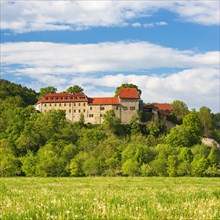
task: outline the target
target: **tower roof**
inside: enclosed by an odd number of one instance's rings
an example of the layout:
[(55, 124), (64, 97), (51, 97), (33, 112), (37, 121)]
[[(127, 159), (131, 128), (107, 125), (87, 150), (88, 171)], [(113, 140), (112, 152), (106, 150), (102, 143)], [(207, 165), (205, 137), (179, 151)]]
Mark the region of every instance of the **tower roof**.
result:
[(138, 90), (135, 88), (121, 88), (119, 92), (119, 98), (125, 99), (124, 98), (138, 99), (140, 98), (139, 95)]

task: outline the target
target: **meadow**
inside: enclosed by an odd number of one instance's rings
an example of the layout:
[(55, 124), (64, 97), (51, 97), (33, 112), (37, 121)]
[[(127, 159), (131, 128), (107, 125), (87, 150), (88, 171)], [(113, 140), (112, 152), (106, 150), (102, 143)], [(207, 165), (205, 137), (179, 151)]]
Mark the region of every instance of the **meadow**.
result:
[(209, 220), (220, 220), (220, 178), (195, 178), (189, 177), (175, 178), (153, 177), (149, 178), (143, 177), (113, 177), (69, 178), (27, 178), (17, 177), (15, 178), (0, 178), (0, 219), (4, 220), (27, 219), (58, 219), (62, 220), (75, 219), (138, 219), (155, 220), (174, 219), (183, 220), (198, 220), (202, 219)]

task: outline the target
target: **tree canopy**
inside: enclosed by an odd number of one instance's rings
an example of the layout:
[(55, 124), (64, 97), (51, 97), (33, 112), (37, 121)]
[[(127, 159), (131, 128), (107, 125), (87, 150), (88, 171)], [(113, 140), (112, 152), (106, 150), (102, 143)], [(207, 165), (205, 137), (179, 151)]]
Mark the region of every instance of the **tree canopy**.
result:
[[(194, 111), (188, 111), (183, 113), (179, 112), (181, 117), (178, 125), (169, 130), (166, 124), (167, 121), (163, 118), (153, 116), (151, 120), (141, 124), (138, 117), (133, 117), (129, 124), (122, 124), (119, 118), (117, 118), (113, 110), (106, 111), (103, 117), (103, 123), (99, 125), (87, 124), (84, 121), (84, 115), (82, 114), (78, 122), (72, 122), (67, 121), (63, 110), (54, 110), (48, 111), (44, 114), (35, 110), (23, 96), (29, 89), (18, 86), (19, 92), (16, 97), (13, 92), (3, 91), (0, 100), (0, 176), (41, 176), (45, 177), (52, 176), (116, 176), (120, 175), (133, 176), (220, 176), (220, 151), (218, 148), (210, 147), (201, 144), (201, 140), (202, 136), (208, 133), (218, 141), (219, 135), (219, 114), (212, 114), (207, 107), (202, 107), (198, 112)], [(182, 103), (183, 109), (187, 110)]]
[(83, 93), (84, 89), (83, 91), (83, 88), (79, 87), (81, 86), (76, 85), (69, 87), (66, 91), (66, 92), (75, 93)]
[(56, 93), (57, 92), (57, 88), (56, 88), (52, 86), (47, 86), (49, 87), (41, 88), (40, 91), (40, 97), (41, 97), (47, 94), (52, 93)]

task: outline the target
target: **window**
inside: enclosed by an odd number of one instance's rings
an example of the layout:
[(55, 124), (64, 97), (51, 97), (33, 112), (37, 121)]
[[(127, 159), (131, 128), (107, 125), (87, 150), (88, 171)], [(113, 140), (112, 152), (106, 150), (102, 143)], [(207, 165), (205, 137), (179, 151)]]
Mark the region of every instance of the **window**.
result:
[(83, 106), (85, 106), (85, 103), (83, 103)]
[(61, 103), (59, 103), (59, 106), (61, 106)]
[(118, 106), (117, 105), (116, 110), (118, 110)]
[(76, 112), (75, 108), (74, 110), (74, 114)]
[(127, 110), (128, 108), (124, 106), (123, 109), (123, 110)]
[(85, 109), (83, 109), (84, 114), (85, 113)]
[(80, 114), (80, 109), (78, 111)]
[(69, 113), (71, 113), (71, 109), (69, 109)]
[(76, 106), (76, 103), (74, 103), (74, 106)]
[(56, 106), (56, 103), (53, 105)]
[(46, 108), (46, 103), (44, 105)]
[(66, 106), (66, 103), (64, 103), (64, 106)]
[(89, 117), (93, 117), (93, 114), (89, 114)]
[(90, 107), (90, 110), (92, 110), (92, 107)]
[(43, 111), (46, 113), (46, 110)]
[(100, 114), (100, 118), (101, 117), (104, 115)]
[(100, 107), (100, 110), (105, 110), (105, 107)]
[(70, 108), (71, 107), (71, 103), (69, 103)]
[(79, 107), (81, 103), (79, 103), (78, 105)]
[(51, 102), (50, 105), (51, 106), (52, 106)]
[(130, 108), (131, 111), (135, 110), (135, 108), (136, 107), (132, 106)]

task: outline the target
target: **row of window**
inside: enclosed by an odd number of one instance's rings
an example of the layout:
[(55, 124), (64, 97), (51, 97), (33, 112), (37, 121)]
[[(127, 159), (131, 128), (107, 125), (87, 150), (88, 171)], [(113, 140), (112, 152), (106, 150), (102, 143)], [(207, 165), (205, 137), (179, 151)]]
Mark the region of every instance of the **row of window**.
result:
[[(80, 108), (78, 111), (79, 113), (84, 112), (85, 114), (86, 110), (84, 108), (81, 112)], [(76, 113), (76, 110), (74, 108), (73, 112)], [(71, 113), (71, 109), (69, 109), (68, 112)], [(62, 110), (66, 113), (67, 113), (67, 110)], [(44, 110), (45, 114), (47, 111), (48, 110)]]
[(121, 102), (137, 102), (139, 100), (137, 99), (121, 99)]
[[(62, 106), (67, 106), (67, 103), (60, 103), (58, 104), (59, 103), (54, 103), (54, 107), (55, 106), (60, 106), (61, 108), (62, 104), (64, 105)], [(51, 107), (53, 106), (53, 104), (51, 103), (45, 103), (44, 105), (46, 108), (47, 105)], [(131, 111), (135, 110), (135, 108), (136, 107), (132, 106), (130, 108)], [(123, 110), (128, 110), (128, 107), (125, 107), (124, 105)], [(100, 110), (105, 110), (105, 107), (100, 107)], [(73, 106), (76, 106), (76, 103), (73, 103)], [(86, 104), (86, 103), (82, 103), (83, 105), (84, 107)], [(78, 107), (79, 106), (82, 104), (80, 103), (78, 103)], [(71, 103), (69, 103), (70, 108), (71, 107)], [(92, 110), (92, 107), (90, 107), (90, 110)], [(118, 110), (118, 107), (116, 107), (116, 110)], [(80, 110), (79, 111), (80, 113)]]
[[(93, 114), (89, 114), (88, 117), (90, 117), (90, 118), (95, 116)], [(100, 118), (101, 117), (104, 115), (100, 114)]]
[[(131, 106), (130, 109), (132, 111), (136, 110), (135, 109), (135, 107)], [(125, 107), (124, 105), (123, 110), (128, 110), (128, 107)]]
[[(44, 106), (46, 107), (47, 106), (51, 106), (49, 107), (54, 106), (61, 106), (59, 107), (64, 106), (71, 106), (71, 103), (45, 103)], [(73, 103), (73, 106), (77, 106), (77, 103)], [(86, 106), (86, 103), (82, 103), (82, 106)], [(81, 106), (81, 103), (78, 103), (78, 106)]]
[(71, 100), (76, 99), (74, 100), (79, 99), (83, 99), (87, 98), (83, 96), (79, 96), (77, 97), (48, 97), (50, 98), (46, 97), (45, 96), (45, 100), (66, 100), (70, 99)]

